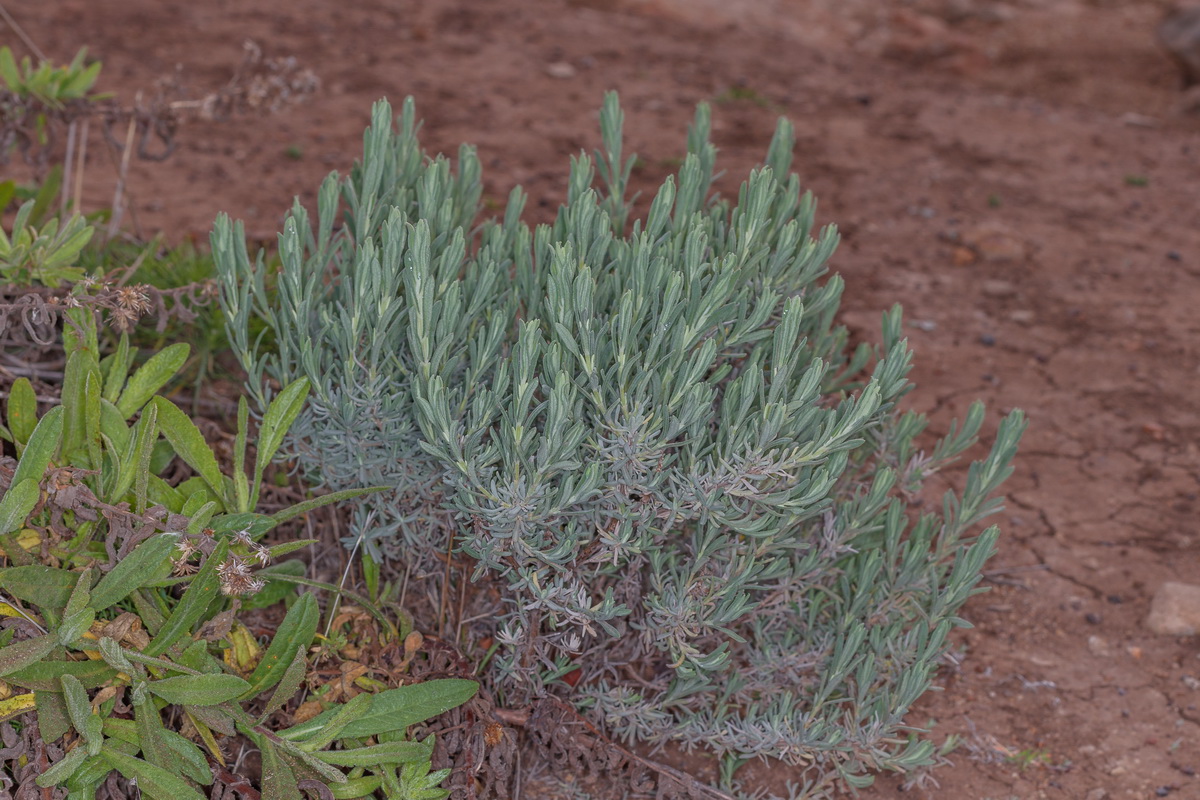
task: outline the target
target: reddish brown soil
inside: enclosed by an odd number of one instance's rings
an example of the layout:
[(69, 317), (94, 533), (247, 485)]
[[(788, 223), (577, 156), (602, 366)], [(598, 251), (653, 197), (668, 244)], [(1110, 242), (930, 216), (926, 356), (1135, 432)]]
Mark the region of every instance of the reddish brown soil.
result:
[[(848, 281), (845, 321), (863, 336), (876, 337), (879, 312), (902, 301), (917, 354), (914, 401), (942, 428), (979, 396), (993, 415), (1022, 406), (1032, 419), (1002, 518), (1005, 536), (990, 573), (991, 589), (966, 608), (977, 627), (956, 638), (962, 662), (912, 717), (964, 740), (926, 794), (939, 798), (1200, 798), (1200, 661), (1195, 640), (1154, 636), (1142, 625), (1155, 589), (1166, 580), (1198, 581), (1197, 480), (1200, 475), (1200, 118), (1178, 112), (1179, 76), (1152, 36), (1161, 6), (1142, 0), (622, 0), (361, 0), (353, 2), (27, 0), (6, 4), (44, 51), (65, 60), (84, 44), (105, 64), (101, 87), (127, 97), (179, 63), (198, 92), (220, 86), (240, 60), (242, 39), (253, 37), (273, 55), (296, 56), (319, 73), (324, 88), (306, 104), (270, 117), (191, 125), (180, 133), (180, 151), (166, 164), (136, 164), (130, 186), (141, 230), (203, 237), (220, 209), (246, 220), (251, 233), (270, 238), (293, 193), (308, 201), (326, 170), (347, 168), (358, 151), (372, 100), (416, 95), (428, 146), (450, 152), (464, 139), (480, 146), (490, 198), (502, 198), (515, 181), (528, 187), (533, 215), (545, 219), (563, 196), (567, 156), (597, 143), (596, 114), (604, 90), (619, 88), (627, 116), (628, 145), (644, 158), (637, 179), (649, 188), (674, 167), (695, 103), (711, 100), (727, 193), (764, 152), (778, 113), (790, 115), (798, 131), (796, 167), (846, 237), (833, 265)], [(96, 154), (84, 195), (98, 208), (111, 198), (111, 166)], [(898, 782), (883, 778), (867, 798), (897, 797)]]

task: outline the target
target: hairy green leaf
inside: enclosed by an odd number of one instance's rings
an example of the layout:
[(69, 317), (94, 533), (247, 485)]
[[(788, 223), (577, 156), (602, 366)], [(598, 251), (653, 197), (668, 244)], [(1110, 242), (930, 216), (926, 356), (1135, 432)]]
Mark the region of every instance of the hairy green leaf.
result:
[(315, 596), (310, 592), (305, 592), (299, 597), (280, 624), (261, 660), (249, 678), (249, 685), (241, 699), (248, 699), (277, 684), (292, 661), (297, 648), (307, 651), (316, 633), (320, 612)]
[(245, 692), (250, 685), (244, 680), (236, 676), (227, 674), (206, 674), (202, 675), (182, 675), (151, 681), (147, 685), (148, 690), (172, 704), (198, 706), (212, 706), (234, 699)]
[(170, 559), (179, 540), (178, 534), (163, 533), (151, 537), (137, 544), (129, 555), (119, 561), (99, 582), (93, 589), (91, 595), (91, 606), (97, 610), (104, 610), (122, 601), (134, 591), (165, 576), (170, 571)]
[(190, 353), (190, 345), (181, 342), (170, 345), (154, 355), (131, 376), (115, 404), (126, 420), (138, 412), (155, 394), (163, 386), (175, 376), (185, 363)]
[[(409, 726), (435, 717), (470, 700), (478, 690), (477, 682), (461, 679), (440, 679), (386, 690), (372, 696), (369, 707), (343, 728), (339, 735), (346, 738), (365, 738), (390, 731), (403, 730)], [(310, 720), (280, 732), (281, 737), (291, 740), (303, 740), (322, 730), (336, 715), (344, 710), (345, 706), (328, 710)]]
[(203, 796), (183, 780), (166, 770), (141, 759), (128, 755), (106, 744), (102, 750), (101, 755), (109, 764), (129, 780), (135, 780), (142, 793), (153, 800), (204, 800)]

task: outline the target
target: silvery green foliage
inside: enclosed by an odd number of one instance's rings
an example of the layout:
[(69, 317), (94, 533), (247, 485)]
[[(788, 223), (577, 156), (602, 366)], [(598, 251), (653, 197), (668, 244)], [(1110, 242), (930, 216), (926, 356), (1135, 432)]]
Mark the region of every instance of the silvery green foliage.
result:
[[(874, 769), (909, 770), (934, 760), (934, 746), (903, 725), (904, 715), (925, 690), (998, 536), (995, 527), (974, 536), (972, 526), (999, 506), (991, 497), (1006, 476), (1025, 421), (1018, 411), (1002, 422), (991, 455), (971, 467), (962, 495), (947, 493), (940, 512), (919, 509), (923, 481), (972, 444), (984, 418), (979, 405), (927, 455), (914, 447), (924, 418), (897, 410), (911, 362), (897, 308), (883, 316), (882, 347), (848, 348), (846, 329), (833, 325), (844, 284), (825, 271), (837, 234), (813, 228), (814, 202), (791, 173), (792, 129), (781, 120), (763, 168), (752, 173), (733, 204), (710, 196), (715, 161), (706, 106), (698, 110), (681, 170), (661, 186), (644, 219), (633, 220), (625, 194), (633, 159), (622, 160), (620, 109), (610, 94), (601, 113), (603, 150), (572, 160), (567, 201), (552, 224), (531, 229), (520, 221), (525, 195), (514, 189), (503, 217), (472, 228), (480, 201), (480, 165), (472, 149), (462, 148), (456, 175), (445, 158), (426, 159), (417, 143), (412, 102), (406, 102), (395, 132), (388, 103), (376, 104), (362, 162), (346, 180), (332, 174), (321, 187), (315, 225), (298, 202), (284, 223), (278, 277), (247, 257), (241, 227), (221, 216), (212, 235), (231, 339), (257, 393), (306, 375), (316, 398), (294, 424), (290, 445), (307, 475), (336, 489), (384, 483), (397, 489), (361, 512), (353, 536), (419, 567), (446, 550), (448, 536), (477, 563), (474, 578), (499, 580), (504, 606), (495, 609), (493, 683), (514, 704), (555, 689), (554, 680), (577, 668), (583, 673), (570, 696), (620, 739), (703, 745), (724, 756), (724, 784), (744, 759), (768, 755), (795, 766), (803, 798), (865, 784)], [(275, 336), (270, 350), (249, 338), (254, 317)]]

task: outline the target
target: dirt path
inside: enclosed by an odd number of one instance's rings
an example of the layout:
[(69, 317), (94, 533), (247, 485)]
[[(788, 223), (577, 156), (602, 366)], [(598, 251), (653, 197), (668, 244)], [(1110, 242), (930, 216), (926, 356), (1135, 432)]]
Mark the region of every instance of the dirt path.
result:
[[(192, 125), (180, 134), (180, 152), (163, 165), (136, 165), (131, 185), (142, 230), (204, 237), (218, 209), (245, 219), (252, 232), (268, 238), (294, 193), (308, 202), (325, 171), (346, 168), (357, 151), (372, 100), (416, 95), (428, 146), (452, 151), (463, 139), (480, 145), (489, 197), (502, 198), (515, 181), (529, 189), (533, 214), (545, 219), (562, 199), (567, 155), (596, 143), (596, 111), (604, 89), (619, 88), (627, 117), (628, 147), (643, 156), (637, 180), (650, 187), (674, 168), (695, 102), (715, 100), (714, 125), (727, 192), (765, 150), (777, 114), (788, 114), (798, 127), (797, 170), (846, 237), (833, 265), (847, 278), (846, 321), (864, 336), (875, 337), (879, 313), (902, 301), (916, 351), (914, 404), (943, 426), (980, 396), (994, 415), (1020, 405), (1033, 420), (1010, 489), (1000, 554), (991, 565), (992, 591), (971, 601), (967, 614), (978, 626), (957, 636), (962, 663), (912, 717), (964, 740), (928, 794), (942, 799), (1200, 797), (1200, 660), (1195, 641), (1151, 635), (1142, 625), (1155, 589), (1165, 580), (1200, 581), (1197, 481), (1200, 399), (1200, 117), (1176, 114), (1177, 73), (1152, 40), (1159, 4), (1129, 0), (947, 0), (911, 3), (852, 0), (748, 0), (741, 2), (504, 0), (317, 2), (134, 0), (118, 4), (47, 0), (10, 5), (41, 48), (64, 60), (83, 44), (105, 63), (102, 88), (128, 95), (179, 65), (199, 92), (221, 84), (240, 60), (241, 40), (252, 36), (273, 55), (295, 56), (318, 72), (324, 88), (306, 104), (269, 118)], [(109, 203), (111, 168), (97, 155), (85, 194), (95, 207)], [(898, 782), (883, 780), (867, 797), (896, 797)]]

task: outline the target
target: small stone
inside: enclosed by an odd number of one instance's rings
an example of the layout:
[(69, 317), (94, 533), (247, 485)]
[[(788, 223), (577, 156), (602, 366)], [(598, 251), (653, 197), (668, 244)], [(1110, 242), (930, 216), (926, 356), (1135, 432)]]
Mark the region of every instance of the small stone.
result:
[(1009, 318), (1012, 322), (1023, 325), (1031, 324), (1035, 319), (1034, 311), (1026, 309), (1018, 309), (1013, 311), (1009, 314)]
[(1017, 289), (1016, 285), (1008, 281), (996, 279), (989, 279), (981, 282), (981, 290), (984, 295), (989, 297), (998, 298), (1008, 297), (1016, 294)]
[(1172, 250), (1167, 253), (1167, 258), (1173, 261), (1177, 261), (1177, 262), (1182, 260), (1182, 256), (1180, 252)]
[(550, 63), (546, 68), (546, 72), (549, 76), (560, 79), (568, 79), (576, 76), (576, 70), (570, 63), (563, 61)]
[(953, 262), (954, 266), (960, 267), (969, 265), (975, 262), (977, 258), (975, 251), (969, 248), (960, 246), (955, 248), (953, 254)]
[(1027, 245), (1007, 227), (997, 223), (987, 223), (962, 231), (962, 244), (971, 249), (983, 262), (1017, 262), (1024, 261), (1028, 254)]
[(1168, 786), (1161, 786), (1156, 789), (1156, 796), (1161, 797), (1166, 797), (1170, 795), (1172, 791), (1172, 788)]
[(1200, 586), (1176, 582), (1165, 582), (1156, 592), (1152, 601), (1150, 611), (1145, 621), (1145, 626), (1154, 633), (1165, 635), (1187, 636), (1194, 635), (1200, 628)]
[(1095, 788), (1087, 793), (1085, 800), (1106, 800), (1108, 797), (1108, 792), (1102, 788)]
[(1123, 602), (1122, 598), (1118, 595), (1114, 594), (1111, 594), (1106, 597), (1107, 602), (1111, 604), (1118, 605)]
[(1186, 687), (1191, 690), (1194, 691), (1200, 690), (1200, 679), (1190, 675), (1185, 675), (1180, 679)]
[(1088, 637), (1087, 642), (1088, 649), (1093, 655), (1100, 656), (1105, 656), (1109, 655), (1109, 646), (1106, 640), (1099, 636), (1093, 635)]
[(1085, 615), (1085, 621), (1093, 625), (1098, 625), (1102, 623), (1103, 619), (1101, 615), (1094, 612), (1090, 612)]
[(996, 342), (995, 337), (989, 334), (984, 334), (979, 337), (979, 342), (983, 345), (989, 347), (994, 346)]

